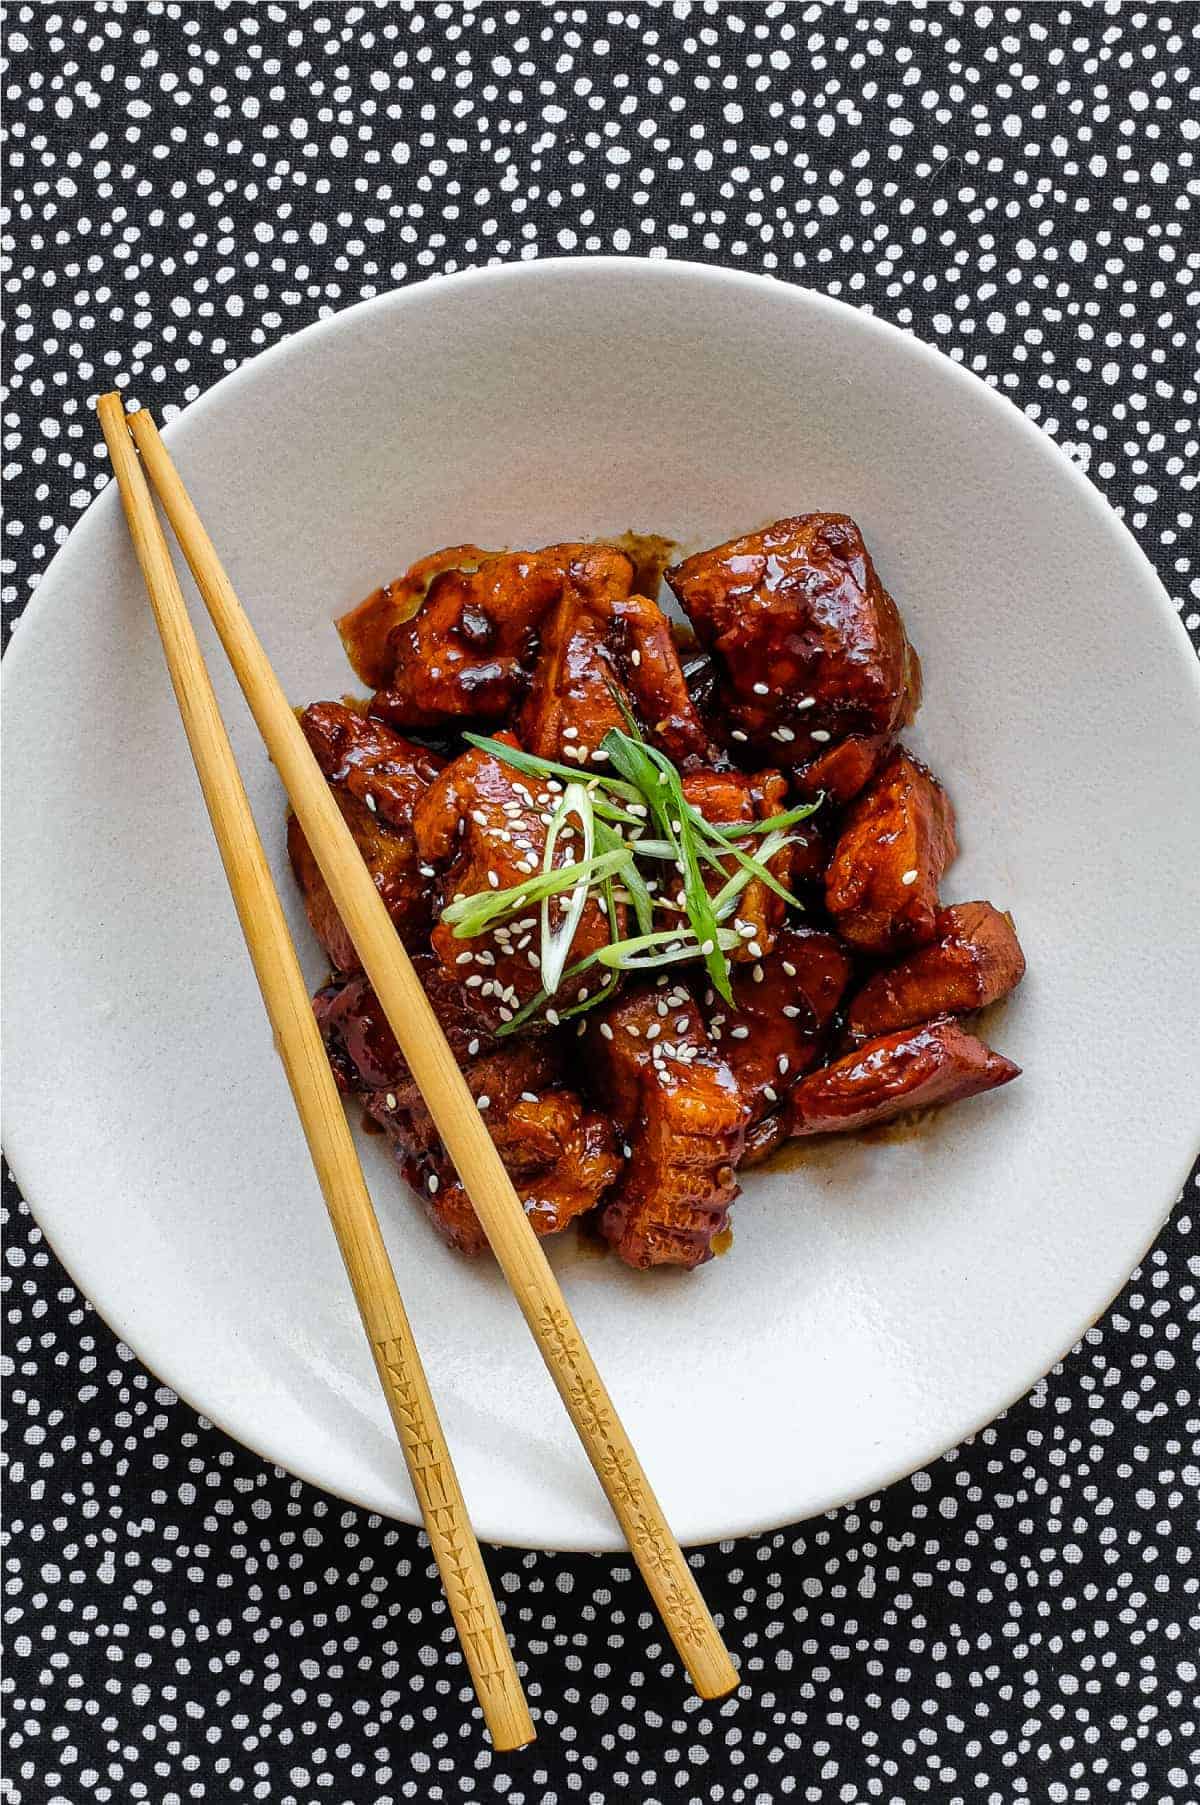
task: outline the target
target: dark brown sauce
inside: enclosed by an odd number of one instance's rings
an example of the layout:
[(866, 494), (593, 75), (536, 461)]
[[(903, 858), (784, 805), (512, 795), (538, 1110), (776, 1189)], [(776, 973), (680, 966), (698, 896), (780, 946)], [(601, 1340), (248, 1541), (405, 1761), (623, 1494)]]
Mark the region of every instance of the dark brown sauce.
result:
[(711, 1244), (713, 1256), (720, 1258), (727, 1253), (733, 1245), (734, 1233), (732, 1226), (727, 1226), (715, 1235)]
[(615, 538), (600, 542), (612, 545), (628, 554), (634, 563), (634, 587), (637, 594), (656, 600), (661, 588), (664, 574), (677, 548), (677, 542), (661, 535), (634, 532), (630, 530)]
[(361, 1115), (360, 1125), (364, 1133), (373, 1136), (379, 1136), (384, 1134), (385, 1130), (380, 1123), (364, 1110)]
[(818, 1161), (821, 1155), (849, 1142), (860, 1142), (867, 1145), (908, 1143), (931, 1131), (932, 1119), (938, 1112), (935, 1108), (909, 1111), (888, 1121), (853, 1130), (817, 1135), (795, 1137), (780, 1144), (756, 1169), (767, 1171), (790, 1171)]
[(611, 1251), (609, 1244), (600, 1233), (598, 1222), (598, 1212), (594, 1211), (577, 1218), (575, 1244), (578, 1252), (588, 1258), (606, 1258)]

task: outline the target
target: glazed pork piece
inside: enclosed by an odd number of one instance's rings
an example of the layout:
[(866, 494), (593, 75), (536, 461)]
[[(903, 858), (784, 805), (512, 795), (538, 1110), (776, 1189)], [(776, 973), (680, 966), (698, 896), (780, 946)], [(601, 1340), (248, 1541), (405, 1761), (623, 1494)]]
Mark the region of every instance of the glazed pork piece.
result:
[[(621, 1168), (611, 1125), (568, 1087), (560, 1042), (547, 1034), (499, 1042), (480, 1028), (461, 993), (429, 953), (413, 961), (537, 1235), (553, 1235), (595, 1204)], [(484, 1233), (366, 977), (360, 975), (325, 988), (313, 1002), (339, 1088), (360, 1098), (366, 1111), (386, 1132), (401, 1170), (443, 1237), (460, 1252), (476, 1255), (488, 1245)]]
[(914, 716), (921, 698), (920, 666), (894, 602), (879, 579), (856, 524), (846, 515), (817, 513), (782, 519), (768, 528), (691, 557), (667, 572), (667, 579), (704, 646), (712, 653), (721, 671), (721, 703), (731, 739), (748, 753), (801, 770), (826, 757), (828, 748), (852, 737), (858, 742), (854, 759), (841, 763), (837, 799), (845, 802), (868, 778), (891, 737)]
[(845, 1020), (849, 1041), (859, 1042), (947, 1015), (959, 1015), (982, 1008), (1005, 997), (1021, 982), (1026, 962), (1011, 919), (984, 900), (951, 906), (937, 912), (934, 942), (888, 968), (875, 973), (853, 999)]
[(939, 879), (957, 854), (954, 811), (947, 795), (928, 770), (904, 750), (898, 748), (846, 814), (826, 875), (826, 906), (840, 936), (858, 949), (883, 955), (930, 943), (937, 933)]
[(789, 1133), (800, 1136), (859, 1129), (887, 1121), (906, 1112), (958, 1101), (1007, 1083), (1018, 1076), (1021, 1069), (950, 1020), (940, 1020), (875, 1039), (831, 1065), (809, 1074), (792, 1091), (788, 1111)]
[(606, 1107), (625, 1136), (626, 1162), (616, 1188), (600, 1215), (600, 1231), (626, 1264), (643, 1268), (663, 1264), (694, 1267), (712, 1258), (714, 1237), (727, 1225), (728, 1207), (739, 1192), (734, 1172), (743, 1150), (747, 1111), (728, 1063), (710, 1043), (698, 1005), (682, 986), (665, 983), (628, 990), (589, 1017), (583, 1047), (590, 1094)]
[(852, 735), (827, 749), (818, 757), (792, 773), (793, 787), (801, 797), (812, 799), (823, 796), (833, 808), (843, 808), (864, 789), (889, 753), (893, 742), (890, 733), (872, 736)]
[(603, 762), (601, 743), (607, 730), (626, 726), (622, 705), (637, 719), (647, 739), (683, 768), (714, 756), (714, 750), (687, 688), (669, 622), (654, 602), (641, 595), (617, 597), (568, 589), (545, 621), (531, 687), (517, 727), (522, 746), (541, 757), (584, 765)]
[[(684, 797), (708, 820), (718, 824), (761, 821), (781, 813), (787, 806), (787, 783), (777, 771), (763, 771), (752, 776), (736, 771), (701, 770), (684, 775), (681, 786)], [(772, 947), (786, 907), (783, 899), (758, 878), (753, 878), (738, 898), (737, 909), (727, 924), (741, 936), (741, 944), (727, 955), (732, 963), (759, 958)], [(791, 883), (794, 853), (799, 849), (785, 845), (768, 862), (767, 869), (786, 889)], [(723, 874), (710, 867), (705, 867), (705, 884), (712, 895), (739, 869), (732, 855), (723, 861)], [(751, 836), (743, 848), (755, 856), (761, 849), (761, 836)], [(669, 894), (671, 885), (662, 885)]]
[[(421, 872), (412, 826), (415, 807), (444, 764), (438, 756), (401, 738), (380, 722), (368, 720), (338, 702), (317, 702), (300, 715), (301, 726), (402, 940), (408, 942), (427, 935), (432, 917), (429, 876)], [(288, 852), (313, 930), (336, 970), (350, 973), (361, 965), (296, 817), (289, 814), (287, 830)]]
[(434, 578), (451, 570), (465, 576), (477, 571), (484, 562), (497, 555), (465, 543), (443, 549), (417, 561), (397, 579), (374, 592), (335, 623), (351, 667), (361, 682), (374, 691), (386, 686), (392, 675), (396, 659), (390, 643), (392, 633), (415, 615), (424, 602)]
[(730, 1066), (750, 1114), (743, 1165), (759, 1163), (786, 1135), (784, 1105), (798, 1078), (810, 1069), (827, 1044), (830, 1025), (851, 976), (852, 961), (833, 935), (816, 929), (788, 927), (779, 934), (774, 950), (750, 966), (739, 966), (732, 978), (733, 1006), (726, 1005), (712, 990), (705, 991), (704, 1008), (710, 1037)]
[[(562, 793), (562, 784), (526, 776), (491, 753), (472, 747), (445, 768), (421, 799), (414, 820), (416, 844), (422, 860), (440, 876), (439, 909), (452, 899), (520, 886), (541, 871), (550, 816)], [(540, 991), (540, 905), (534, 903), (475, 936), (457, 938), (452, 926), (439, 918), (431, 933), (432, 946), (447, 973), (463, 984), (469, 1003), (493, 1028), (508, 1020)], [(609, 942), (609, 925), (604, 909), (594, 893), (588, 896), (567, 960), (568, 966)], [(555, 846), (556, 867), (577, 861), (583, 850), (577, 822), (566, 823)], [(554, 999), (560, 1009), (582, 1000), (599, 980), (589, 972), (563, 983)], [(561, 917), (563, 899), (554, 898), (550, 919), (553, 927)]]
[[(389, 665), (387, 678), (372, 700), (370, 713), (400, 730), (428, 732), (455, 726), (510, 724), (525, 694), (538, 650), (541, 624), (564, 596), (599, 608), (629, 594), (635, 567), (630, 555), (609, 546), (573, 544), (547, 547), (540, 551), (492, 554), (434, 574), (414, 615), (392, 625), (383, 654), (375, 652), (371, 667), (376, 674)], [(344, 637), (367, 639), (367, 622), (356, 619), (357, 611), (339, 623)], [(376, 598), (367, 598), (375, 633), (381, 606)]]

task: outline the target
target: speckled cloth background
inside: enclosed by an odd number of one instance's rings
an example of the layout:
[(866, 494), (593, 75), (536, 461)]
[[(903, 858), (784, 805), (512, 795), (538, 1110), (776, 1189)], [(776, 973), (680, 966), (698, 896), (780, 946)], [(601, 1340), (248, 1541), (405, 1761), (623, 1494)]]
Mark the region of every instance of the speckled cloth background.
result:
[[(820, 287), (909, 328), (1000, 387), (1075, 458), (1135, 530), (1195, 640), (1200, 640), (1196, 511), (1200, 12), (1195, 5), (261, 5), (239, 4), (8, 6), (4, 611), (14, 621), (55, 549), (108, 476), (90, 399), (115, 382), (169, 416), (262, 346), (365, 295), (488, 261), (599, 251), (713, 260)], [(268, 1800), (283, 1805), (388, 1805), (388, 1801), (635, 1802), (1005, 1805), (1021, 1800), (1196, 1805), (1199, 1719), (1195, 1180), (1157, 1244), (1102, 1322), (1025, 1402), (929, 1470), (829, 1517), (698, 1553), (703, 1585), (744, 1665), (741, 1693), (715, 1708), (689, 1696), (628, 1562), (493, 1550), (490, 1561), (541, 1730), (531, 1751), (497, 1760), (486, 1745), (423, 1536), (327, 1498), (227, 1441), (143, 1370), (75, 1291), (12, 1190), (7, 1258), (7, 1798), (13, 1805)]]

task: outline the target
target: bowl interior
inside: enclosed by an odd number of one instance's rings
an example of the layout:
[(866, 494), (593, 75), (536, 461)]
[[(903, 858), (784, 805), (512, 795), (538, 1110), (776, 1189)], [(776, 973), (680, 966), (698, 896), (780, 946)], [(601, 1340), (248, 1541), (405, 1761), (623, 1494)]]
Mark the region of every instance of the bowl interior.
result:
[[(1018, 412), (934, 352), (848, 308), (781, 285), (690, 266), (596, 260), (484, 273), (387, 296), (296, 337), (221, 385), (169, 430), (174, 453), (287, 689), (298, 703), (354, 688), (330, 619), (416, 556), (449, 541), (520, 544), (633, 530), (665, 532), (690, 549), (793, 512), (832, 507), (855, 515), (924, 661), (927, 698), (910, 742), (945, 780), (958, 809), (963, 850), (943, 889), (949, 900), (986, 896), (1015, 913), (1030, 977), (984, 1032), (1026, 1069), (1020, 1082), (897, 1137), (827, 1142), (746, 1179), (731, 1252), (696, 1274), (634, 1274), (564, 1238), (550, 1255), (679, 1534), (694, 1541), (779, 1523), (874, 1488), (947, 1447), (1033, 1383), (1103, 1307), (1155, 1232), (1193, 1151), (1194, 1101), (1188, 1090), (1200, 956), (1189, 926), (1200, 803), (1193, 756), (1200, 709), (1194, 663), (1150, 567), (1100, 499)], [(367, 1506), (415, 1519), (412, 1499), (237, 929), (113, 491), (100, 496), (47, 576), (7, 662), (8, 1148), (40, 1221), (85, 1290), (146, 1361), (215, 1420), (272, 1459)], [(362, 1139), (363, 1159), (477, 1526), (485, 1537), (540, 1546), (617, 1547), (607, 1509), (506, 1289), (489, 1263), (465, 1264), (442, 1248), (374, 1139)], [(287, 873), (280, 790), (205, 622), (202, 634), (261, 829), (314, 984), (324, 973)]]

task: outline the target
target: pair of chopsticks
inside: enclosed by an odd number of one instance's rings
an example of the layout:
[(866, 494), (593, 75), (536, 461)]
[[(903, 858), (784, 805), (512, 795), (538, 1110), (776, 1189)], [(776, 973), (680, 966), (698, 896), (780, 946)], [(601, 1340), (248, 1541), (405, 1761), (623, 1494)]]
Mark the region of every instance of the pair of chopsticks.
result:
[(182, 550), (296, 815), (366, 972), (687, 1671), (701, 1697), (720, 1697), (738, 1684), (737, 1673), (636, 1455), (409, 959), (300, 726), (147, 410), (126, 416), (119, 394), (101, 398), (98, 412), (204, 798), (280, 1055), (403, 1451), (485, 1721), (497, 1749), (514, 1749), (535, 1738), (529, 1712), (311, 1007), (308, 993), (151, 494), (152, 485)]

